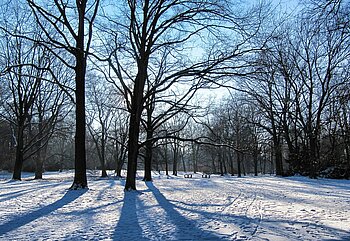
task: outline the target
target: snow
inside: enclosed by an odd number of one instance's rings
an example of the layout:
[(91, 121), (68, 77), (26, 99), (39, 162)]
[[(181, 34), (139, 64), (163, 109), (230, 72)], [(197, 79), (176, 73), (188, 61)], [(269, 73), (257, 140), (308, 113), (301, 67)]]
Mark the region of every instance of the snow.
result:
[(169, 240), (329, 240), (350, 240), (350, 181), (322, 179), (313, 180), (303, 177), (280, 178), (272, 176), (248, 177), (240, 178), (227, 176), (223, 177), (213, 175), (209, 178), (201, 178), (201, 174), (194, 174), (192, 178), (184, 178), (182, 174), (177, 177), (154, 174), (154, 181), (146, 183), (137, 179), (138, 191), (123, 192), (125, 180), (117, 178), (110, 174), (109, 178), (99, 178), (97, 172), (89, 171), (89, 190), (68, 191), (75, 174), (71, 171), (44, 173), (44, 180), (33, 180), (34, 174), (24, 173), (24, 181), (12, 181), (10, 173), (0, 172), (0, 240)]

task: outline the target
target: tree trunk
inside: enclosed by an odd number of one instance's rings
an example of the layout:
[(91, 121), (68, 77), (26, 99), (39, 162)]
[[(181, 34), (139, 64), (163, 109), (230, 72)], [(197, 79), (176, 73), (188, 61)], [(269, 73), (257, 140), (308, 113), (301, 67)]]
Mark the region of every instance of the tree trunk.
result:
[(241, 156), (241, 164), (243, 172), (243, 175), (246, 176), (247, 174), (245, 166), (246, 166), (245, 163), (247, 162), (244, 161), (245, 157), (245, 156), (243, 153)]
[(137, 164), (138, 152), (139, 148), (138, 146), (139, 132), (139, 128), (140, 118), (137, 117), (137, 110), (135, 110), (131, 115), (130, 119), (129, 132), (128, 153), (128, 154), (127, 177), (126, 178), (125, 190), (129, 191), (130, 190), (136, 190), (136, 178)]
[(234, 176), (234, 168), (233, 159), (231, 151), (229, 152), (229, 156), (230, 168), (231, 176)]
[(76, 123), (75, 146), (75, 175), (73, 184), (71, 189), (87, 188), (86, 165), (86, 153), (85, 140), (86, 136), (85, 131), (85, 82), (84, 76), (85, 76), (83, 68), (84, 68), (84, 60), (77, 60), (76, 75)]
[(222, 159), (223, 163), (223, 167), (225, 176), (227, 173), (226, 160), (226, 155), (224, 159), (224, 153), (223, 155), (223, 161)]
[(273, 148), (275, 160), (276, 174), (278, 176), (283, 176), (283, 159), (281, 147), (280, 142), (278, 139), (278, 137), (274, 137), (273, 144)]
[(21, 180), (21, 175), (24, 158), (23, 149), (24, 145), (23, 134), (24, 129), (23, 125), (21, 125), (18, 127), (17, 136), (16, 157), (15, 162), (13, 176), (12, 180)]
[(258, 155), (256, 151), (254, 151), (254, 155), (253, 160), (254, 158), (253, 162), (254, 160), (254, 175), (257, 176), (258, 176)]
[(173, 166), (173, 175), (176, 176), (177, 176), (177, 156), (175, 151), (174, 151)]
[(224, 176), (224, 172), (223, 157), (222, 150), (219, 150), (218, 156), (218, 160), (220, 169), (220, 175), (223, 176)]
[(242, 176), (241, 171), (241, 154), (238, 152), (236, 152), (237, 160), (237, 176), (240, 177)]
[(85, 84), (86, 62), (86, 56), (84, 52), (84, 27), (84, 21), (86, 2), (82, 0), (79, 4), (77, 1), (77, 6), (79, 14), (78, 33), (76, 43), (76, 50), (75, 57), (76, 61), (75, 74), (75, 79), (76, 87), (75, 91), (76, 103), (76, 122), (75, 145), (75, 174), (73, 183), (70, 189), (82, 189), (87, 188), (86, 163), (86, 149), (85, 145), (86, 135), (85, 99)]
[(144, 163), (144, 177), (143, 181), (152, 181), (152, 177), (151, 170), (152, 164), (153, 148), (153, 144), (152, 140), (153, 136), (153, 131), (149, 130), (147, 132), (147, 139), (145, 147), (146, 147), (146, 151)]
[(186, 171), (186, 169), (185, 160), (182, 154), (182, 159), (183, 169), (185, 173)]
[(177, 176), (177, 172), (178, 158), (178, 149), (177, 142), (174, 138), (174, 142), (173, 157), (173, 175), (176, 176)]
[(115, 150), (116, 154), (115, 159), (115, 163), (116, 167), (115, 168), (115, 172), (117, 177), (122, 177), (121, 173), (123, 165), (125, 161), (126, 152), (122, 146), (121, 147), (119, 150), (118, 143), (117, 141), (115, 144)]
[[(107, 171), (106, 168), (105, 156), (106, 150), (106, 140), (107, 142), (105, 131), (104, 125), (102, 128), (101, 146), (101, 156), (100, 154), (101, 170), (102, 170), (101, 177), (108, 177)], [(98, 145), (98, 142), (96, 142), (96, 145)]]
[(216, 157), (215, 159), (215, 154), (213, 154), (211, 155), (212, 163), (212, 173), (216, 173), (216, 168), (215, 161)]
[(168, 161), (169, 160), (165, 159), (165, 163), (166, 175), (169, 176), (169, 172)]
[(36, 145), (37, 145), (38, 150), (36, 154), (35, 167), (36, 165), (35, 172), (35, 179), (42, 179), (43, 169), (43, 159), (41, 145), (42, 145), (43, 131), (43, 114), (40, 109), (39, 111), (38, 124), (38, 141)]
[(220, 171), (220, 175), (223, 176), (224, 176), (224, 173), (223, 164), (222, 160), (219, 160)]
[(312, 133), (309, 139), (310, 143), (310, 152), (309, 156), (310, 166), (310, 178), (314, 179), (317, 178), (318, 159), (317, 144), (317, 139)]
[(44, 162), (46, 154), (47, 145), (45, 143), (45, 146), (41, 149), (39, 149), (37, 154), (36, 157), (36, 164), (35, 175), (35, 179), (42, 179), (42, 177), (44, 170), (43, 165), (44, 167)]
[(105, 163), (104, 161), (102, 162), (101, 163), (101, 168), (102, 172), (101, 173), (101, 177), (108, 177), (108, 176)]
[(198, 147), (196, 146), (192, 143), (192, 155), (193, 165), (193, 169), (194, 173), (197, 173), (198, 171)]
[(118, 177), (122, 177), (121, 174), (121, 168), (117, 167), (116, 170), (116, 176)]
[(139, 64), (139, 72), (136, 77), (135, 82), (131, 104), (131, 113), (129, 125), (128, 157), (127, 174), (125, 188), (126, 191), (132, 190), (136, 190), (136, 181), (137, 161), (139, 150), (139, 144), (138, 146), (140, 128), (142, 111), (143, 111), (143, 95), (144, 87), (147, 76), (147, 62)]

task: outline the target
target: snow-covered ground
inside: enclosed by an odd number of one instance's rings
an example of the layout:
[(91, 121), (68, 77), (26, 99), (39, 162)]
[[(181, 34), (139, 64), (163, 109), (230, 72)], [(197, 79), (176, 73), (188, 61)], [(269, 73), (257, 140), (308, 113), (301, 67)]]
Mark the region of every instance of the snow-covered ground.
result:
[(350, 240), (350, 180), (330, 180), (324, 179), (312, 180), (302, 177), (280, 178), (270, 176), (241, 178), (213, 176), (209, 179), (203, 179), (198, 173), (191, 178), (155, 175), (152, 183), (137, 181), (138, 192), (123, 192), (125, 179), (119, 180), (113, 177), (101, 180), (95, 172), (89, 172), (89, 190), (68, 191), (73, 179), (73, 172), (45, 173), (43, 181), (33, 180), (33, 174), (26, 173), (23, 181), (12, 181), (9, 173), (0, 172), (0, 240), (118, 240), (122, 241), (135, 240), (291, 240)]

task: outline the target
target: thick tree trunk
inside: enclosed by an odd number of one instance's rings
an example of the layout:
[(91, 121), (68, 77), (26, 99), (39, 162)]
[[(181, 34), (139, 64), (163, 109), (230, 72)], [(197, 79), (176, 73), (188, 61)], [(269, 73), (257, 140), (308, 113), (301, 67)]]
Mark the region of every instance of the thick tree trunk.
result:
[(135, 84), (131, 104), (131, 113), (129, 127), (128, 155), (127, 177), (126, 178), (125, 190), (129, 191), (130, 190), (136, 190), (136, 180), (137, 162), (139, 150), (139, 144), (138, 146), (140, 128), (141, 120), (141, 116), (143, 109), (143, 95), (144, 87), (147, 76), (147, 61), (144, 63), (139, 63), (139, 72), (135, 80)]
[(275, 161), (276, 173), (277, 176), (283, 176), (284, 171), (283, 170), (283, 159), (281, 146), (279, 141), (277, 137), (275, 137), (273, 141), (273, 148)]
[(317, 144), (317, 139), (312, 133), (309, 139), (310, 145), (310, 152), (309, 156), (310, 166), (310, 172), (309, 176), (314, 179), (317, 178), (318, 161), (318, 157)]
[(86, 123), (85, 122), (85, 74), (84, 67), (85, 69), (85, 64), (83, 59), (77, 59), (76, 76), (76, 123), (75, 146), (75, 172), (74, 181), (71, 189), (87, 188), (86, 165), (86, 156), (85, 137), (86, 139), (85, 127)]
[(86, 2), (82, 0), (81, 4), (77, 2), (79, 15), (79, 21), (75, 58), (76, 60), (75, 75), (76, 90), (75, 88), (76, 106), (76, 118), (75, 149), (75, 174), (73, 183), (70, 189), (80, 189), (87, 188), (86, 163), (86, 148), (85, 144), (86, 136), (85, 99), (85, 85), (86, 63), (86, 55), (84, 52), (84, 21)]
[(275, 159), (276, 175), (279, 176), (283, 176), (283, 164), (281, 148), (278, 146), (276, 147), (275, 148), (275, 154), (274, 152)]
[(136, 180), (137, 162), (139, 146), (138, 147), (139, 132), (139, 128), (140, 118), (137, 117), (137, 111), (134, 111), (136, 112), (131, 114), (129, 129), (129, 133), (128, 152), (128, 157), (127, 174), (125, 188), (125, 190), (129, 191), (130, 190), (136, 190)]
[(102, 173), (101, 171), (101, 177), (108, 177), (107, 171), (106, 168), (105, 161), (101, 161), (101, 169)]

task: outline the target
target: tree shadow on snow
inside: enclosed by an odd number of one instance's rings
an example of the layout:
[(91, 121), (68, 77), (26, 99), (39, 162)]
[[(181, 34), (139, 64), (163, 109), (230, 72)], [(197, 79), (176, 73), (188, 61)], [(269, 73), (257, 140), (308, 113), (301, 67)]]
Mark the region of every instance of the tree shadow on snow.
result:
[[(171, 224), (175, 225), (175, 231), (170, 238), (173, 240), (230, 240), (222, 235), (217, 234), (208, 230), (203, 230), (198, 227), (196, 221), (190, 220), (184, 217), (181, 213), (176, 210), (176, 206), (166, 199), (166, 197), (154, 186), (152, 182), (146, 182), (147, 186), (153, 194), (159, 205), (165, 212), (166, 221), (170, 223), (164, 223), (163, 225)], [(153, 231), (153, 232), (157, 232), (156, 226)]]
[(143, 232), (138, 220), (137, 211), (137, 205), (136, 203), (139, 195), (143, 193), (136, 191), (131, 191), (129, 192), (124, 192), (123, 206), (122, 206), (119, 220), (116, 227), (115, 231), (113, 235), (113, 240), (132, 240), (143, 241), (150, 240), (143, 236)]
[[(308, 233), (309, 236), (315, 240), (326, 241), (334, 240), (335, 241), (350, 241), (350, 233), (346, 231), (336, 228), (320, 224), (307, 222), (308, 221), (300, 221), (285, 219), (277, 219), (265, 218), (261, 219), (256, 217), (249, 217), (246, 215), (237, 215), (233, 213), (225, 213), (217, 212), (219, 213), (201, 210), (197, 210), (192, 208), (191, 204), (174, 200), (172, 202), (181, 204), (176, 206), (177, 208), (185, 212), (192, 212), (200, 215), (202, 219), (210, 220), (216, 222), (223, 222), (232, 224), (240, 229), (241, 236), (253, 238), (265, 233), (275, 236), (274, 240), (285, 239), (286, 236), (290, 240), (304, 240), (305, 237), (301, 236), (300, 231)], [(322, 237), (324, 235), (329, 235), (331, 238)], [(322, 230), (322, 232), (318, 234), (317, 230)], [(203, 206), (207, 206), (207, 204), (203, 204)], [(216, 206), (211, 204), (210, 204), (210, 206)]]
[[(19, 190), (2, 194), (0, 194), (0, 203), (4, 201), (5, 201), (18, 198), (28, 193), (32, 193), (39, 190), (39, 189), (48, 188), (48, 187), (52, 188), (63, 184), (60, 183), (56, 183), (58, 184), (46, 184), (35, 187), (30, 186), (27, 188), (21, 188), (21, 190)], [(8, 188), (10, 187), (5, 187)]]
[(29, 223), (47, 215), (72, 202), (82, 195), (87, 191), (87, 189), (84, 189), (80, 190), (73, 190), (67, 191), (63, 197), (53, 203), (41, 208), (31, 212), (14, 216), (11, 220), (8, 221), (1, 225), (0, 226), (0, 235), (3, 235), (14, 230), (23, 226)]

